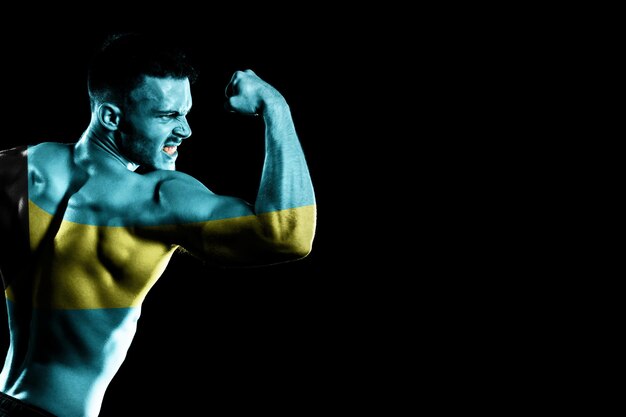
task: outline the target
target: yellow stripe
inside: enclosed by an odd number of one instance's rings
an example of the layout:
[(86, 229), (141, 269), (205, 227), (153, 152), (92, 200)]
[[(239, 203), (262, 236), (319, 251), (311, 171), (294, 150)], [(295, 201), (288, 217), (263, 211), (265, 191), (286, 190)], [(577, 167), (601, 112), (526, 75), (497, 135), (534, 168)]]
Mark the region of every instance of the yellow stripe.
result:
[[(152, 286), (163, 273), (177, 246), (168, 243), (175, 242), (204, 259), (213, 260), (221, 264), (246, 265), (280, 262), (294, 259), (294, 255), (305, 256), (311, 248), (316, 222), (316, 206), (313, 205), (250, 216), (179, 225), (139, 227), (112, 227), (88, 225), (62, 221), (51, 243), (45, 236), (52, 223), (52, 216), (29, 200), (30, 240), (36, 268), (34, 279), (33, 305), (40, 308), (71, 309), (122, 308), (139, 306)], [(5, 292), (10, 300), (17, 301), (24, 296), (9, 288)]]
[(294, 259), (294, 251), (302, 257), (308, 254), (312, 245), (316, 224), (316, 205), (305, 206), (261, 214), (181, 225), (153, 226), (142, 228), (140, 233), (158, 239), (165, 239), (165, 241), (175, 241), (187, 250), (204, 259), (211, 260), (221, 264), (239, 266), (275, 263)]
[(33, 305), (40, 308), (70, 309), (121, 308), (139, 306), (152, 286), (164, 271), (176, 247), (137, 237), (129, 227), (113, 227), (86, 225), (62, 221), (52, 243), (43, 238), (52, 221), (51, 215), (30, 202), (29, 209), (31, 248), (35, 254), (38, 267), (35, 273)]
[[(253, 258), (258, 251), (262, 257), (266, 252), (257, 246), (262, 245), (272, 251), (279, 251), (284, 246), (286, 251), (290, 252), (295, 249), (299, 253), (308, 253), (313, 240), (316, 221), (316, 205), (312, 205), (261, 214), (257, 216), (250, 216), (206, 222), (203, 226), (204, 248), (206, 252), (227, 251), (221, 255), (227, 257), (246, 256), (246, 251)], [(223, 238), (232, 236), (238, 242), (234, 245), (230, 245), (224, 249)]]

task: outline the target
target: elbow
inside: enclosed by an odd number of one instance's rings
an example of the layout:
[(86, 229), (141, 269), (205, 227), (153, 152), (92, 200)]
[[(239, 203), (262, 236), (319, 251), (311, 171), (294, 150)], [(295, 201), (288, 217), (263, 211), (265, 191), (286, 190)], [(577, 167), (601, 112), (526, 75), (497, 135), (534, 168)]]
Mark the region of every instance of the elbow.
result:
[(270, 221), (264, 223), (264, 231), (265, 241), (269, 243), (272, 251), (280, 257), (287, 261), (301, 259), (307, 257), (311, 252), (317, 224), (315, 206), (313, 205), (277, 212), (271, 213)]
[(295, 260), (302, 259), (306, 257), (311, 253), (312, 249), (312, 239), (306, 240), (297, 239), (284, 245), (283, 252), (286, 253), (291, 260)]
[(307, 232), (300, 230), (299, 233), (291, 233), (287, 235), (277, 236), (269, 240), (271, 249), (270, 249), (282, 262), (302, 259), (308, 256), (312, 250), (314, 235), (314, 229)]

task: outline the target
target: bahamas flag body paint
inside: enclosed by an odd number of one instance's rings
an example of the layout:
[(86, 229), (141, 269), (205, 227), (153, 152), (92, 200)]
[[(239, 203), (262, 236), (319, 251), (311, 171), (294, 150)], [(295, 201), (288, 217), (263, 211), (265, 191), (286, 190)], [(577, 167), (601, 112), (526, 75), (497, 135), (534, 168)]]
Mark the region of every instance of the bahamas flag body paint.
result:
[(216, 196), (182, 173), (163, 171), (141, 175), (128, 171), (121, 178), (76, 166), (73, 145), (44, 143), (0, 159), (0, 178), (10, 178), (11, 197), (0, 199), (0, 213), (11, 219), (11, 225), (0, 223), (2, 229), (16, 238), (11, 248), (5, 243), (2, 264), (11, 342), (0, 378), (0, 390), (57, 414), (97, 415), (107, 386), (121, 365), (134, 336), (143, 301), (150, 289), (162, 274), (176, 249), (180, 246), (199, 256), (236, 265), (256, 264), (270, 258), (277, 262), (292, 259), (293, 242), (301, 243), (303, 254), (311, 243), (316, 217), (316, 209), (312, 189), (294, 180), (285, 179), (279, 194), (254, 214), (251, 206), (231, 198)]
[[(133, 226), (104, 226), (100, 224), (82, 224), (67, 219), (75, 187), (71, 183), (72, 166), (68, 162), (69, 146), (45, 144), (1, 158), (0, 174), (11, 191), (10, 199), (3, 199), (0, 205), (15, 226), (10, 230), (16, 242), (27, 241), (27, 247), (20, 244), (4, 248), (2, 266), (10, 334), (10, 344), (0, 379), (0, 390), (59, 415), (97, 415), (107, 386), (121, 365), (135, 333), (143, 299), (148, 291), (164, 270), (176, 246), (133, 237)], [(9, 167), (13, 174), (9, 177), (5, 174)]]
[(132, 227), (87, 225), (64, 220), (60, 223), (52, 244), (40, 245), (46, 238), (46, 233), (53, 221), (53, 216), (41, 209), (30, 200), (29, 205), (29, 217), (31, 249), (40, 253), (35, 273), (35, 290), (33, 304), (35, 308), (69, 309), (120, 308), (138, 307), (141, 303), (147, 292), (163, 272), (175, 249), (170, 246), (133, 236)]

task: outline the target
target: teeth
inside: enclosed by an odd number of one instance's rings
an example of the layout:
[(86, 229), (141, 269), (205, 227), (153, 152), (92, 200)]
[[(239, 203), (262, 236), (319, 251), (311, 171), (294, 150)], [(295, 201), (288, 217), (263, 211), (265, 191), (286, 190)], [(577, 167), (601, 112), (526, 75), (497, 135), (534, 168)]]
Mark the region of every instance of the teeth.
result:
[(169, 155), (173, 155), (177, 150), (177, 146), (165, 146), (164, 148), (163, 146), (163, 151), (167, 153)]

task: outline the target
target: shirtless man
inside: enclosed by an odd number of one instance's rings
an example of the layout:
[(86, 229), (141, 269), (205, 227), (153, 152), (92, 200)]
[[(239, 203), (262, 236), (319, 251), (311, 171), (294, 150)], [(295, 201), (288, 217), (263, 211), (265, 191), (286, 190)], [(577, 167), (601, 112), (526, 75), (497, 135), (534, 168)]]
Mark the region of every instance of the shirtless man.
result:
[(175, 170), (178, 147), (192, 134), (186, 116), (192, 106), (190, 87), (195, 75), (183, 56), (144, 36), (128, 35), (113, 38), (93, 60), (89, 73), (91, 122), (76, 144), (46, 143), (0, 152), (0, 269), (3, 278), (9, 322), (10, 344), (0, 378), (0, 416), (31, 416), (93, 417), (99, 414), (105, 391), (123, 362), (132, 341), (145, 296), (164, 271), (177, 247), (211, 262), (231, 266), (267, 265), (301, 259), (310, 253), (316, 225), (315, 197), (308, 169), (286, 101), (280, 93), (250, 70), (235, 72), (226, 89), (228, 109), (238, 113), (259, 115), (265, 121), (265, 158), (257, 197), (253, 205), (239, 198), (214, 194), (196, 179)]

